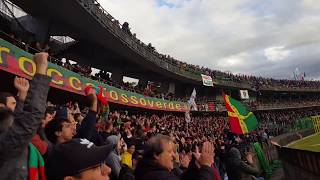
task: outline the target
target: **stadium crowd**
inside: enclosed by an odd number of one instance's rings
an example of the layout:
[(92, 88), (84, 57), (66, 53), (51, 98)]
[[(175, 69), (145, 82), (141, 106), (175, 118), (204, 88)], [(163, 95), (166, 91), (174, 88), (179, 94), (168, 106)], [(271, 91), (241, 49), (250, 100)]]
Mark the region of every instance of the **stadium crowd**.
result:
[(236, 135), (229, 132), (227, 124), (226, 114), (206, 115), (192, 115), (191, 121), (187, 124), (184, 115), (170, 114), (149, 114), (114, 111), (110, 112), (101, 106), (94, 89), (88, 89), (87, 94), (88, 103), (70, 103), (62, 105), (53, 105), (47, 101), (49, 88), (50, 78), (46, 76), (48, 53), (37, 53), (34, 57), (36, 68), (36, 74), (31, 82), (23, 78), (15, 77), (14, 85), (18, 92), (16, 97), (8, 93), (0, 93), (0, 173), (3, 179), (65, 179), (104, 179), (127, 180), (135, 179), (142, 180), (152, 179), (159, 180), (175, 180), (182, 179), (203, 180), (224, 179), (226, 175), (230, 180), (258, 178), (260, 173), (253, 160), (253, 156), (248, 147), (251, 142), (265, 142), (270, 135), (277, 135), (287, 131), (297, 118), (319, 114), (319, 109), (309, 109), (278, 111), (256, 112), (259, 122), (259, 129), (247, 135)]
[[(170, 100), (183, 101), (187, 101), (189, 97), (176, 97), (174, 93), (163, 92), (154, 84), (150, 84), (143, 86), (139, 84), (120, 82), (114, 81), (109, 73), (103, 70), (101, 70), (95, 74), (92, 73), (92, 67), (88, 65), (80, 64), (76, 62), (72, 63), (68, 60), (57, 59), (50, 56), (49, 61), (81, 75), (107, 84), (122, 89), (152, 97)], [(172, 60), (170, 61), (182, 69), (188, 69), (212, 76), (214, 78), (241, 83), (248, 82), (255, 91), (259, 91), (259, 89), (265, 87), (270, 88), (275, 87), (298, 88), (316, 89), (320, 87), (320, 81), (288, 80), (278, 80), (274, 79), (251, 76), (243, 75), (234, 75), (231, 73), (227, 73), (206, 68), (195, 65), (188, 64), (175, 60), (169, 56), (160, 56), (163, 58)], [(49, 44), (41, 44), (34, 40), (28, 43), (24, 42), (20, 36), (16, 35), (9, 30), (5, 31), (1, 31), (1, 38), (33, 54), (41, 51), (51, 53), (50, 47)], [(205, 107), (213, 100), (201, 100), (197, 99), (198, 103), (202, 109), (211, 109)], [(127, 33), (133, 35), (130, 31), (129, 25), (126, 21), (124, 26), (122, 26), (122, 30)], [(150, 43), (147, 48), (154, 51), (154, 48)], [(201, 97), (199, 98), (205, 99), (205, 97)]]

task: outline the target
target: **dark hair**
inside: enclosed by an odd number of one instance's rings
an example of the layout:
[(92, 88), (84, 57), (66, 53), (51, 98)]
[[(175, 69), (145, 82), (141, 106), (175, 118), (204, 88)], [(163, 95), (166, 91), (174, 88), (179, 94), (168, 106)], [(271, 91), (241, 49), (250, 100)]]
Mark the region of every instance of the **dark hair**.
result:
[(53, 115), (55, 112), (55, 108), (51, 106), (48, 106), (46, 109), (45, 114), (49, 114)]
[(105, 130), (109, 129), (112, 125), (113, 125), (111, 121), (106, 121), (105, 126)]
[(170, 137), (165, 135), (159, 134), (156, 135), (150, 138), (147, 142), (145, 146), (144, 153), (144, 158), (150, 159), (154, 159), (154, 155), (158, 155), (162, 153), (163, 151), (163, 144), (167, 142), (171, 142), (172, 141)]
[(53, 119), (53, 120), (49, 122), (45, 128), (45, 134), (48, 140), (55, 144), (56, 144), (57, 138), (56, 134), (54, 133), (57, 132), (62, 131), (63, 123), (66, 122), (70, 122), (67, 119), (59, 118), (55, 119)]
[(13, 112), (9, 109), (5, 107), (1, 107), (0, 110), (0, 133), (4, 131), (8, 128), (9, 120), (10, 122), (10, 117), (13, 117)]
[(0, 92), (0, 103), (1, 103), (6, 105), (7, 103), (7, 97), (14, 97), (14, 95), (10, 93), (6, 92)]

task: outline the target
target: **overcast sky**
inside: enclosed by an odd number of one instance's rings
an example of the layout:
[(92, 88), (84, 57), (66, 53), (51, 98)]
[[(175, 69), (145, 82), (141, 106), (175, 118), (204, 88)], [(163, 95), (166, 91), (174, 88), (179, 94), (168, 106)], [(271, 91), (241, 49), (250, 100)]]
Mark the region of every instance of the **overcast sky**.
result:
[(306, 72), (307, 79), (320, 79), (320, 0), (99, 0), (100, 4), (115, 18), (122, 22), (128, 21), (132, 32), (137, 34), (137, 37), (147, 44), (151, 42), (160, 53), (169, 55), (186, 62), (224, 71), (230, 71), (234, 73), (251, 74), (259, 76), (282, 78), (293, 78), (293, 72), (297, 67), (301, 72)]

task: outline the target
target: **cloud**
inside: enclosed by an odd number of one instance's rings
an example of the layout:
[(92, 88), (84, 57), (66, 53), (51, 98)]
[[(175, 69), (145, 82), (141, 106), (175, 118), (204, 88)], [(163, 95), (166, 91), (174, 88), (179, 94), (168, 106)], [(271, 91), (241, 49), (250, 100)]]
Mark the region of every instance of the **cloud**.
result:
[(231, 71), (237, 73), (251, 74), (282, 78), (291, 78), (292, 70), (298, 67), (314, 78), (319, 76), (319, 68), (316, 72), (313, 67), (319, 67), (320, 63), (317, 59), (320, 55), (318, 48), (320, 44), (319, 30), (320, 26), (320, 0), (263, 0), (259, 1), (245, 0), (235, 0), (229, 1), (211, 0), (100, 0), (101, 5), (116, 18), (123, 22), (129, 22), (132, 32), (136, 33), (138, 38), (147, 43), (151, 42), (159, 52), (170, 55), (182, 61), (224, 71)]
[(289, 50), (285, 50), (284, 48), (286, 47), (282, 46), (277, 46), (273, 47), (270, 47), (264, 50), (264, 53), (268, 60), (275, 61), (277, 61), (282, 60), (286, 58), (290, 55), (291, 51)]

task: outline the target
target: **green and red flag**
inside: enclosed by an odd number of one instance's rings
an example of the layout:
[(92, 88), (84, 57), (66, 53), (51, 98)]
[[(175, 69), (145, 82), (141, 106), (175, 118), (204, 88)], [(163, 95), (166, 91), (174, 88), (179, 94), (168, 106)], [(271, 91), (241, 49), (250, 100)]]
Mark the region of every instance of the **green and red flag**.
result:
[(40, 153), (35, 146), (30, 143), (29, 146), (29, 151), (28, 166), (28, 170), (29, 180), (46, 180), (44, 165), (44, 161)]
[(255, 116), (252, 112), (249, 112), (245, 106), (240, 102), (223, 93), (223, 97), (225, 102), (225, 106), (227, 110), (229, 118), (230, 129), (232, 133), (239, 134), (245, 134), (249, 133), (257, 128), (257, 124), (258, 124), (257, 120)]

